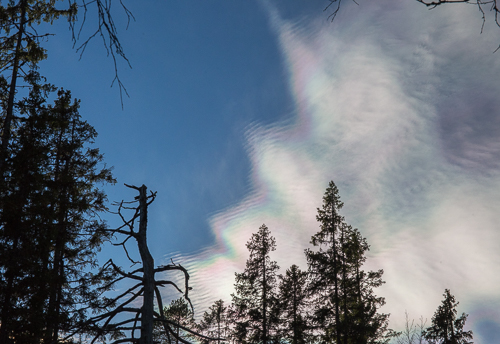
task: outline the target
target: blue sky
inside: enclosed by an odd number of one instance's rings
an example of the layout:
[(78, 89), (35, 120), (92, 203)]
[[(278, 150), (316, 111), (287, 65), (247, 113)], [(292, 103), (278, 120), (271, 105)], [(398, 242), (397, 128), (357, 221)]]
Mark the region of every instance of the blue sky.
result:
[(371, 245), (367, 268), (385, 270), (386, 284), (377, 292), (388, 301), (382, 310), (391, 313), (391, 327), (401, 327), (406, 309), (413, 318), (430, 318), (448, 287), (461, 303), (458, 311), (470, 313), (468, 324), (474, 330), (476, 343), (498, 343), (500, 330), (499, 293), (500, 234), (499, 227), (500, 146), (499, 93), (500, 54), (492, 54), (500, 41), (500, 35), (489, 15), (483, 34), (477, 8), (469, 5), (446, 6), (430, 11), (415, 1), (375, 1), (347, 2), (333, 24), (327, 20), (326, 1), (176, 1), (153, 0), (127, 3), (136, 18), (127, 31), (117, 5), (116, 19), (121, 41), (133, 69), (120, 62), (120, 75), (130, 95), (121, 110), (118, 88), (110, 88), (114, 69), (100, 42), (96, 39), (79, 62), (64, 23), (55, 26), (57, 36), (46, 42), (50, 58), (40, 67), (51, 83), (72, 90), (74, 96), (82, 99), (81, 113), (100, 133), (96, 143), (105, 155), (107, 164), (114, 166), (118, 185), (106, 188), (111, 201), (135, 196), (122, 183), (145, 184), (159, 195), (150, 212), (149, 243), (158, 265), (174, 257), (192, 270), (195, 302), (200, 310), (219, 298), (229, 300), (235, 271), (242, 271), (247, 254), (244, 244), (263, 222), (268, 226), (277, 240), (276, 258), (283, 271), (293, 263), (306, 267), (302, 252), (318, 228), (314, 215), (328, 182), (333, 179), (339, 187), (347, 222), (360, 229)]

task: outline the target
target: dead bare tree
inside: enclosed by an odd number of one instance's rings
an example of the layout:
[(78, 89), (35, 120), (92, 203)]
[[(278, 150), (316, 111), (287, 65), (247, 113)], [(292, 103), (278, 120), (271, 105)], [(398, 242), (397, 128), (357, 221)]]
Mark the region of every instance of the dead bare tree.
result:
[(416, 325), (414, 319), (410, 321), (408, 312), (405, 312), (406, 321), (405, 323), (405, 327), (403, 331), (398, 333), (397, 337), (395, 337), (396, 343), (394, 344), (425, 344), (426, 342), (424, 338), (425, 328), (427, 320), (424, 321), (422, 315), (420, 318), (420, 323)]
[[(79, 331), (85, 331), (92, 334), (91, 343), (109, 336), (113, 344), (124, 343), (153, 344), (153, 330), (154, 322), (161, 323), (169, 343), (173, 337), (186, 344), (190, 343), (178, 337), (172, 326), (178, 327), (200, 338), (214, 340), (165, 318), (163, 311), (163, 304), (159, 287), (172, 286), (180, 292), (192, 307), (189, 297), (189, 275), (186, 269), (179, 264), (172, 264), (154, 267), (154, 260), (148, 248), (147, 241), (147, 226), (148, 206), (156, 199), (156, 192), (147, 193), (147, 188), (144, 184), (140, 187), (124, 184), (128, 187), (138, 191), (139, 195), (131, 202), (120, 202), (116, 213), (121, 219), (123, 223), (120, 227), (113, 229), (104, 229), (116, 236), (120, 235), (123, 239), (112, 244), (116, 246), (122, 246), (129, 260), (134, 264), (141, 264), (143, 266), (131, 272), (126, 272), (109, 259), (100, 271), (113, 271), (117, 277), (109, 282), (108, 286), (124, 280), (132, 280), (136, 283), (124, 292), (111, 299), (108, 304), (111, 310), (90, 319)], [(184, 275), (184, 291), (172, 280), (155, 280), (155, 274), (167, 271), (178, 271)], [(142, 262), (134, 261), (129, 254), (125, 244), (131, 239), (135, 239)], [(128, 210), (133, 212), (133, 216), (128, 220), (123, 213)], [(155, 299), (158, 306), (159, 312), (155, 311), (154, 307)], [(142, 299), (142, 307), (134, 306)], [(138, 219), (139, 224), (138, 231), (134, 228)], [(77, 332), (68, 335), (73, 337)], [(113, 321), (118, 318), (117, 322)]]

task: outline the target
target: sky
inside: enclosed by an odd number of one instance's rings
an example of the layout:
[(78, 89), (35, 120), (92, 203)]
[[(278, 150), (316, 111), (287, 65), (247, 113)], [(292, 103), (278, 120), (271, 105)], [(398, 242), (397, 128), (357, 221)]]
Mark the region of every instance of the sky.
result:
[[(466, 326), (474, 331), (475, 344), (500, 343), (500, 213), (500, 84), (500, 52), (493, 53), (500, 43), (500, 31), (487, 11), (484, 32), (477, 6), (452, 4), (430, 10), (415, 1), (388, 0), (345, 2), (333, 23), (327, 18), (334, 8), (323, 11), (329, 1), (196, 1), (150, 0), (138, 2), (124, 1), (135, 16), (128, 29), (117, 2), (113, 11), (121, 42), (132, 67), (119, 60), (119, 72), (129, 94), (121, 105), (118, 87), (110, 87), (115, 70), (100, 41), (94, 39), (81, 58), (72, 48), (66, 22), (55, 23), (52, 29), (57, 34), (45, 43), (50, 57), (40, 67), (51, 83), (71, 90), (81, 101), (80, 114), (100, 133), (96, 141), (119, 183), (104, 187), (111, 202), (136, 196), (122, 184), (144, 184), (159, 195), (150, 209), (148, 231), (150, 248), (157, 265), (169, 263), (171, 258), (187, 267), (191, 274), (192, 296), (198, 315), (220, 297), (229, 302), (236, 272), (242, 272), (248, 253), (245, 244), (264, 222), (276, 238), (277, 248), (273, 256), (284, 272), (292, 263), (307, 268), (303, 252), (319, 228), (314, 216), (330, 179), (335, 182), (345, 205), (341, 214), (366, 237), (370, 247), (365, 270), (383, 269), (386, 283), (375, 291), (387, 300), (382, 312), (391, 313), (390, 327), (401, 330), (407, 310), (411, 318), (428, 318), (428, 324), (447, 287), (460, 303), (458, 311), (470, 314)], [(101, 252), (127, 265), (122, 253), (108, 246)], [(81, 36), (90, 33), (95, 22), (89, 18)], [(111, 225), (118, 223), (110, 214), (106, 218)]]

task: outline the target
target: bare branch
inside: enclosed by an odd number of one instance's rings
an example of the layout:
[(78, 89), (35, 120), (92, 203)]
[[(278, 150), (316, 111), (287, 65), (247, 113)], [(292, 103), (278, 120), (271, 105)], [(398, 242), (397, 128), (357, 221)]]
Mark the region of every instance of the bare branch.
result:
[[(209, 340), (217, 340), (217, 338), (215, 338), (209, 337), (197, 332), (190, 329), (180, 324), (168, 319), (164, 318), (160, 318), (160, 316), (156, 311), (155, 314), (158, 317), (154, 320), (156, 321), (169, 324), (179, 328), (198, 337)], [(180, 340), (184, 343), (188, 344), (192, 344), (189, 342), (184, 340), (177, 336), (173, 330), (169, 328), (171, 332), (174, 336), (175, 338)]]
[(180, 293), (184, 293), (182, 291), (174, 282), (170, 281), (161, 280), (159, 281), (155, 281), (155, 283), (157, 286), (161, 286), (164, 287), (166, 285), (171, 285), (175, 287)]
[[(432, 0), (415, 0), (424, 5), (430, 9), (434, 9), (439, 6), (443, 5), (456, 4), (466, 4), (473, 5), (477, 6), (481, 16), (482, 23), (480, 31), (482, 34), (484, 29), (486, 21), (486, 14), (484, 6), (491, 5), (489, 11), (494, 13), (494, 21), (497, 27), (500, 28), (500, 8), (498, 2), (500, 0)], [(324, 11), (329, 10), (333, 5), (334, 7), (333, 12), (329, 14), (328, 19), (332, 21), (335, 19), (340, 10), (341, 6), (342, 0), (328, 0), (329, 2)], [(500, 49), (500, 45), (493, 51), (495, 52)], [(351, 0), (355, 3), (358, 4), (355, 0)]]
[[(193, 311), (193, 306), (189, 296), (189, 274), (183, 266), (172, 261), (172, 265), (160, 266), (154, 269), (154, 261), (147, 246), (146, 236), (147, 226), (147, 208), (155, 200), (157, 193), (152, 191), (148, 196), (145, 184), (139, 187), (132, 185), (125, 184), (126, 187), (139, 191), (139, 196), (135, 199), (139, 201), (137, 207), (127, 207), (123, 205), (138, 202), (121, 202), (117, 204), (118, 208), (116, 214), (120, 216), (123, 223), (121, 227), (107, 231), (113, 234), (125, 235), (125, 239), (113, 245), (123, 247), (129, 259), (131, 259), (125, 246), (131, 237), (135, 239), (141, 258), (142, 267), (131, 272), (126, 272), (119, 267), (110, 259), (102, 266), (102, 271), (111, 270), (120, 276), (107, 284), (107, 288), (124, 279), (133, 279), (139, 282), (108, 301), (107, 308), (124, 299), (121, 304), (112, 310), (89, 319), (86, 329), (94, 329), (94, 336), (91, 343), (95, 343), (99, 339), (111, 334), (116, 335), (128, 330), (131, 337), (128, 341), (138, 341), (146, 343), (152, 343), (153, 323), (160, 321), (163, 325), (166, 336), (170, 339), (172, 337), (186, 344), (190, 343), (179, 337), (168, 324), (172, 324), (198, 337), (213, 340), (194, 331), (165, 319), (160, 291), (158, 287), (163, 287), (170, 285), (180, 292), (189, 303)], [(184, 291), (172, 281), (168, 280), (155, 281), (155, 273), (174, 270), (180, 271), (184, 274)], [(116, 323), (111, 323), (118, 314), (129, 312), (135, 313), (135, 317), (126, 319)], [(127, 306), (142, 296), (142, 308), (137, 308)], [(133, 210), (133, 215), (131, 219), (127, 219), (122, 210)], [(160, 306), (160, 315), (154, 311), (154, 298)], [(139, 229), (135, 232), (133, 228), (135, 219), (139, 219)], [(141, 333), (140, 338), (135, 338), (137, 329)], [(126, 339), (119, 339), (113, 343), (122, 342)], [(131, 230), (129, 231), (121, 229), (127, 227)], [(136, 274), (142, 272), (142, 277)]]
[[(92, 34), (82, 43), (75, 50), (80, 53), (80, 59), (85, 51), (90, 41), (96, 37), (100, 36), (105, 49), (108, 56), (112, 57), (115, 73), (115, 75), (112, 81), (111, 86), (116, 82), (119, 87), (121, 104), (123, 109), (123, 92), (129, 97), (129, 95), (119, 76), (117, 56), (121, 58), (128, 64), (129, 68), (132, 68), (130, 62), (126, 56), (123, 48), (118, 38), (118, 32), (111, 13), (112, 0), (95, 0), (89, 1), (83, 0), (81, 6), (83, 9), (83, 17), (77, 34), (74, 25), (75, 18), (70, 18), (70, 28), (72, 32), (73, 45), (75, 48), (85, 24), (90, 3), (95, 5), (98, 21), (97, 26)], [(136, 20), (130, 10), (123, 4), (122, 0), (119, 1), (127, 17), (127, 30), (131, 20)], [(73, 4), (75, 0), (71, 0)]]

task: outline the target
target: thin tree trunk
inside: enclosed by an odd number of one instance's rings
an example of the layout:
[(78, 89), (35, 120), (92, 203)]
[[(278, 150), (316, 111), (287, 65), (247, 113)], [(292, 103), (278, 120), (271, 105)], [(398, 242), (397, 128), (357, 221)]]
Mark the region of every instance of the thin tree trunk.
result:
[(342, 259), (342, 276), (343, 298), (343, 310), (344, 314), (343, 329), (344, 334), (343, 339), (343, 344), (347, 344), (349, 329), (350, 321), (347, 306), (347, 294), (348, 290), (347, 273), (346, 268), (347, 270), (347, 260), (345, 250), (345, 230), (344, 226), (341, 226), (341, 251), (343, 255), (341, 259)]
[(56, 194), (56, 199), (54, 199), (51, 207), (53, 212), (57, 212), (56, 221), (51, 225), (56, 226), (53, 230), (54, 234), (52, 238), (54, 247), (53, 251), (52, 268), (49, 273), (50, 277), (49, 284), (49, 295), (47, 309), (46, 329), (45, 331), (44, 342), (48, 343), (52, 343), (58, 338), (59, 326), (59, 317), (61, 298), (61, 293), (64, 276), (63, 260), (64, 256), (63, 252), (66, 244), (66, 233), (65, 222), (67, 207), (67, 190), (65, 178), (68, 174), (69, 164), (68, 160), (64, 165), (63, 158), (65, 154), (63, 146), (64, 132), (65, 128), (61, 128), (57, 139), (55, 169), (54, 174), (54, 184), (62, 188)]
[(338, 282), (338, 278), (337, 273), (338, 269), (337, 265), (338, 257), (336, 244), (335, 240), (335, 236), (337, 221), (337, 216), (336, 212), (335, 205), (332, 205), (332, 213), (333, 229), (332, 234), (333, 252), (334, 258), (333, 256), (334, 268), (334, 283), (335, 305), (335, 316), (336, 338), (336, 343), (341, 344), (340, 318), (339, 314), (340, 310), (339, 303)]
[(155, 285), (154, 280), (154, 260), (148, 249), (146, 232), (147, 232), (147, 189), (145, 185), (142, 185), (139, 189), (140, 194), (139, 197), (140, 217), (139, 230), (137, 237), (137, 241), (141, 258), (143, 264), (144, 292), (141, 323), (141, 333), (140, 344), (153, 344), (153, 335), (154, 299), (154, 289)]
[[(268, 332), (267, 325), (267, 291), (266, 270), (266, 263), (265, 256), (264, 254), (263, 265), (263, 334), (262, 338), (263, 340), (263, 344), (267, 344), (267, 330)], [(265, 240), (264, 236), (262, 236), (262, 240)], [(263, 247), (265, 247), (265, 243), (263, 241)]]
[(3, 173), (4, 175), (4, 164), (7, 158), (8, 154), (7, 154), (9, 142), (11, 137), (11, 129), (13, 117), (14, 100), (15, 96), (20, 60), (20, 54), (21, 52), (23, 35), (27, 20), (26, 18), (27, 2), (26, 0), (20, 0), (21, 13), (19, 27), (17, 37), (12, 70), (11, 81), (9, 87), (9, 94), (6, 112), (2, 130), (2, 141), (0, 149), (0, 183), (4, 183)]
[[(13, 68), (9, 90), (9, 94), (5, 118), (3, 123), (2, 130), (0, 152), (0, 192), (4, 190), (5, 185), (4, 170), (5, 166), (5, 162), (8, 156), (8, 145), (10, 140), (13, 115), (14, 100), (20, 60), (20, 55), (24, 30), (26, 23), (26, 9), (27, 5), (26, 0), (22, 0), (20, 3), (21, 9), (21, 14), (19, 26), (19, 30), (17, 35), (16, 46), (13, 63)], [(9, 337), (9, 319), (12, 306), (11, 299), (12, 296), (14, 279), (13, 275), (6, 273), (5, 275), (9, 275), (7, 282), (6, 290), (2, 306), (1, 315), (2, 326), (0, 326), (0, 342), (4, 343), (8, 343)], [(18, 242), (17, 236), (14, 240), (13, 246), (17, 246)], [(9, 268), (7, 266), (7, 273)]]
[(357, 298), (358, 308), (362, 310), (358, 316), (362, 319), (360, 319), (360, 323), (361, 331), (362, 331), (361, 336), (357, 336), (362, 338), (362, 344), (366, 343), (367, 340), (366, 335), (365, 313), (365, 312), (363, 308), (362, 298), (361, 283), (361, 278), (359, 268), (359, 264), (360, 263), (356, 262), (356, 284)]
[(297, 311), (298, 313), (297, 306), (297, 287), (296, 280), (297, 282), (297, 277), (294, 270), (292, 277), (293, 287), (293, 325), (294, 323), (293, 330), (294, 334), (293, 335), (293, 339), (292, 344), (296, 344), (298, 343), (298, 339), (297, 318)]
[(218, 307), (217, 312), (217, 325), (218, 329), (217, 334), (218, 332), (217, 339), (217, 343), (220, 344), (221, 332), (221, 311), (222, 313), (221, 307)]

